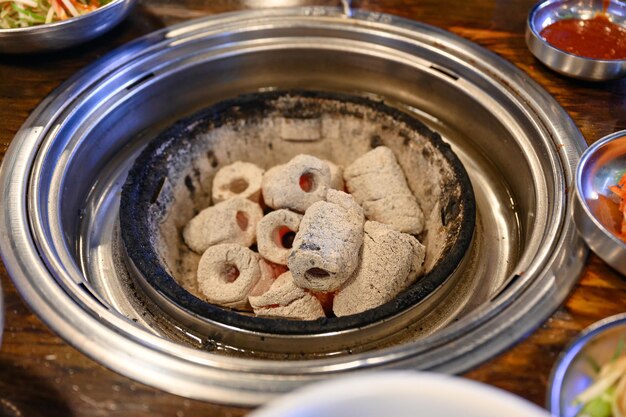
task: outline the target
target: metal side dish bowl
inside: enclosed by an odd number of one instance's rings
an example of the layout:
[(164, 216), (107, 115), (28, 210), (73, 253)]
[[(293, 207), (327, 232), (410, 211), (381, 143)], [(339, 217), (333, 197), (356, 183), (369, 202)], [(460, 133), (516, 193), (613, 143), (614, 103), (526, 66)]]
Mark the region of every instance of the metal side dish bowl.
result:
[(588, 148), (582, 156), (578, 165), (576, 176), (576, 194), (574, 208), (574, 217), (579, 232), (590, 248), (601, 258), (620, 273), (626, 274), (626, 243), (617, 234), (616, 225), (607, 224), (607, 215), (602, 214), (610, 210), (607, 205), (618, 205), (612, 199), (612, 192), (609, 187), (618, 185), (620, 179), (626, 172), (626, 131), (620, 131), (600, 139)]
[(65, 20), (51, 23), (20, 28), (0, 29), (0, 53), (17, 54), (39, 53), (63, 49), (89, 41), (103, 34), (121, 22), (127, 15), (137, 0), (114, 0), (109, 3), (91, 12)]
[(620, 78), (626, 75), (626, 59), (597, 59), (584, 57), (567, 52), (550, 44), (541, 34), (544, 29), (555, 22), (567, 19), (575, 19), (586, 20), (604, 14), (610, 22), (620, 26), (626, 26), (626, 4), (616, 1), (606, 1), (606, 9), (603, 0), (576, 2), (560, 0), (544, 0), (537, 3), (531, 10), (527, 19), (526, 38), (527, 45), (532, 54), (550, 69), (567, 76), (590, 81), (600, 81)]
[(578, 416), (583, 405), (576, 402), (577, 397), (590, 386), (594, 383), (594, 378), (597, 373), (593, 366), (601, 366), (611, 360), (619, 350), (619, 346), (626, 333), (626, 314), (619, 314), (602, 320), (593, 324), (584, 330), (560, 355), (552, 370), (547, 397), (547, 407), (553, 416), (566, 417)]

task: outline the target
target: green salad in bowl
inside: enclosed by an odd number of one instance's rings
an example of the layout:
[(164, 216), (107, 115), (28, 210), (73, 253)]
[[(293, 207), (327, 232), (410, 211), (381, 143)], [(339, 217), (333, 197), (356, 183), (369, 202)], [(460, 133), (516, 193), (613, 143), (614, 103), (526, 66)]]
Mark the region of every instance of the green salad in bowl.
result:
[(36, 25), (52, 23), (83, 15), (109, 3), (112, 0), (0, 0), (0, 28), (4, 29), (21, 28)]

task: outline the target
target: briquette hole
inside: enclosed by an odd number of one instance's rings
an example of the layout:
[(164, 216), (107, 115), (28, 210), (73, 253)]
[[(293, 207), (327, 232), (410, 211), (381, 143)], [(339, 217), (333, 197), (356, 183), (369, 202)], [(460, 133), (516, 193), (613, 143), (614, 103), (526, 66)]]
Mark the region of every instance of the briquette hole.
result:
[(308, 270), (307, 270), (305, 274), (305, 276), (309, 279), (314, 279), (312, 280), (328, 278), (330, 275), (330, 273), (323, 269), (319, 268), (312, 268)]
[(237, 211), (236, 215), (236, 219), (238, 226), (242, 231), (246, 231), (248, 227), (249, 223), (248, 215), (244, 212), (240, 211)]
[(232, 283), (236, 281), (240, 274), (240, 272), (236, 266), (231, 264), (226, 264), (224, 270), (223, 277), (225, 282), (230, 283)]
[(235, 178), (228, 184), (228, 188), (232, 193), (236, 194), (240, 194), (245, 191), (248, 187), (249, 185), (248, 181), (243, 178)]
[(313, 174), (308, 172), (300, 176), (299, 181), (299, 185), (302, 190), (307, 193), (312, 192), (315, 188), (316, 187), (315, 178)]
[(274, 237), (276, 245), (286, 249), (291, 249), (293, 245), (294, 238), (296, 233), (290, 229), (286, 226), (279, 226), (274, 232)]

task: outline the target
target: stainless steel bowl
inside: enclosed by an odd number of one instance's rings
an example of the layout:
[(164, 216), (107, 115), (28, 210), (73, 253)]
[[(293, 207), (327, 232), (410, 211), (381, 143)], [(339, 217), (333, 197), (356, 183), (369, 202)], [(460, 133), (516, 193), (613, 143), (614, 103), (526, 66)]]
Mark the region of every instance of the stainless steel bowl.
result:
[[(540, 36), (540, 32), (549, 25), (559, 20), (568, 19), (589, 19), (603, 12), (603, 0), (588, 0), (578, 1), (556, 0), (545, 0), (537, 3), (530, 12), (527, 22), (526, 37), (526, 42), (532, 54), (551, 69), (567, 76), (590, 81), (599, 81), (619, 78), (626, 75), (626, 60), (605, 60), (586, 58), (566, 52), (551, 45)], [(612, 22), (626, 27), (626, 3), (610, 0), (607, 4), (606, 13)]]
[(94, 11), (81, 16), (53, 23), (22, 28), (8, 29), (0, 29), (0, 53), (23, 54), (59, 50), (85, 42), (101, 35), (115, 26), (127, 15), (137, 0), (114, 0)]
[(547, 407), (555, 417), (574, 417), (580, 407), (573, 403), (574, 399), (593, 382), (591, 377), (594, 373), (589, 357), (600, 365), (611, 359), (615, 352), (620, 338), (626, 334), (626, 314), (618, 314), (595, 323), (583, 331), (559, 356), (551, 374), (547, 396)]
[(602, 259), (622, 274), (626, 275), (626, 244), (600, 222), (590, 205), (597, 201), (600, 195), (609, 196), (611, 192), (608, 187), (617, 184), (620, 179), (626, 172), (626, 130), (614, 133), (599, 140), (586, 150), (579, 162), (576, 175), (576, 196), (574, 208), (574, 217), (579, 232), (590, 248)]

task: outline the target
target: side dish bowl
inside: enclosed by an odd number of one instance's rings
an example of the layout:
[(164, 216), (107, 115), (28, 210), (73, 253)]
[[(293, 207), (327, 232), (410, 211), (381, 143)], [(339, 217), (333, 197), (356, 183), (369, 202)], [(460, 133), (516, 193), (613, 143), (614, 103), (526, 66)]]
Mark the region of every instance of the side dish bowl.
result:
[(620, 341), (626, 333), (626, 314), (619, 314), (602, 320), (593, 324), (587, 328), (561, 353), (554, 366), (551, 374), (547, 396), (547, 407), (553, 416), (564, 417), (573, 417), (578, 415), (581, 405), (574, 404), (575, 398), (593, 383), (592, 375), (596, 374), (591, 363), (603, 364), (611, 359), (615, 353)]
[(80, 16), (52, 23), (21, 28), (0, 29), (0, 53), (21, 54), (48, 52), (63, 49), (83, 43), (102, 35), (123, 20), (137, 1), (135, 0), (114, 0), (109, 3), (93, 11)]
[(600, 221), (594, 207), (603, 196), (607, 197), (611, 195), (610, 186), (617, 185), (620, 179), (626, 172), (626, 129), (609, 135), (597, 141), (584, 152), (578, 164), (576, 175), (576, 193), (574, 205), (574, 218), (579, 232), (589, 247), (601, 258), (619, 272), (626, 275), (626, 243)]
[(563, 75), (590, 81), (600, 81), (620, 78), (626, 75), (626, 60), (605, 60), (588, 58), (572, 54), (555, 47), (546, 41), (540, 34), (543, 29), (557, 21), (565, 19), (578, 19), (585, 20), (604, 13), (612, 23), (622, 26), (626, 26), (626, 4), (621, 2), (597, 0), (578, 2), (562, 0), (541, 0), (531, 10), (527, 19), (526, 42), (529, 49), (534, 56), (551, 69)]

